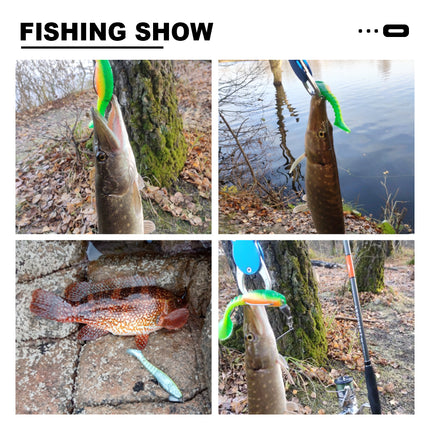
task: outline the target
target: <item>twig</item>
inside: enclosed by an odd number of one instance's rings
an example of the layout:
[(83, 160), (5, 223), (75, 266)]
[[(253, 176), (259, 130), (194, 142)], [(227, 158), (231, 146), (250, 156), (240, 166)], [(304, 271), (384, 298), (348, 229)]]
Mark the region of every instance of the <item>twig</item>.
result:
[(262, 185), (258, 180), (255, 175), (254, 171), (248, 158), (238, 138), (236, 133), (232, 130), (229, 124), (221, 112), (219, 112), (220, 117), (227, 127), (229, 131), (233, 137), (246, 163), (249, 169), (252, 176), (254, 185), (258, 186), (259, 187), (266, 193), (271, 197), (273, 193)]
[[(335, 319), (338, 320), (356, 321), (357, 321), (357, 319), (352, 317), (340, 316), (336, 316)], [(367, 319), (362, 319), (363, 322), (374, 323), (376, 323), (376, 321)]]

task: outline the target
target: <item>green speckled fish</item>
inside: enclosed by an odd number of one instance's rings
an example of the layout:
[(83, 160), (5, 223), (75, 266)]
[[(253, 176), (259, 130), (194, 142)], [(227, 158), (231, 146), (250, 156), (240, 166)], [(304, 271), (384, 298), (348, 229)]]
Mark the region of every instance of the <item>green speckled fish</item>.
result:
[(52, 320), (66, 323), (70, 322), (87, 324), (79, 331), (78, 340), (94, 340), (109, 333), (126, 336), (135, 336), (136, 344), (139, 349), (144, 349), (148, 341), (149, 334), (163, 328), (171, 330), (183, 327), (187, 321), (189, 313), (182, 299), (178, 298), (171, 292), (156, 286), (153, 279), (136, 275), (109, 279), (98, 282), (91, 281), (74, 283), (67, 287), (64, 298), (39, 288), (33, 292), (30, 310), (38, 316)]

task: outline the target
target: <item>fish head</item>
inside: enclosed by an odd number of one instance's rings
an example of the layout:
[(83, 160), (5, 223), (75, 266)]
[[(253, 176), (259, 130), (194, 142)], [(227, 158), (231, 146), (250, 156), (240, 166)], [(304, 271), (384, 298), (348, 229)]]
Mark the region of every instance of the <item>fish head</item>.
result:
[[(311, 99), (310, 111), (306, 135), (306, 139), (312, 141), (312, 147), (319, 150), (326, 150), (331, 148), (333, 144), (333, 128), (327, 116), (326, 104), (326, 100), (322, 97), (314, 95)], [(306, 151), (306, 155), (309, 156), (309, 155)]]
[(117, 98), (113, 96), (112, 103), (112, 107), (107, 121), (97, 110), (92, 109), (92, 113), (94, 128), (94, 141), (96, 172), (96, 186), (103, 195), (122, 195), (128, 192), (132, 183), (138, 179), (138, 175), (134, 155), (131, 147), (121, 111)]
[(252, 369), (256, 370), (268, 368), (276, 362), (278, 355), (276, 344), (276, 340), (265, 309), (263, 305), (246, 305), (243, 307), (244, 313), (244, 322), (243, 326), (245, 343), (245, 349), (246, 365)]

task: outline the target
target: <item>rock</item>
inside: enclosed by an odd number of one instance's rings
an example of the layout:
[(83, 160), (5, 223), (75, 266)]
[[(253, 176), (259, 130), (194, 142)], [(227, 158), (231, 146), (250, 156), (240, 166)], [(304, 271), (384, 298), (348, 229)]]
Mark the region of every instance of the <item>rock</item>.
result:
[[(104, 255), (89, 263), (85, 253), (87, 242), (65, 241), (19, 241), (16, 250), (18, 280), (16, 291), (16, 413), (73, 414), (86, 413), (155, 414), (159, 413), (196, 414), (210, 414), (210, 346), (211, 250), (207, 243), (196, 241), (184, 246), (179, 243), (159, 242), (114, 242), (114, 252), (108, 251), (108, 245), (100, 246)], [(168, 395), (158, 384), (153, 377), (137, 360), (126, 353), (127, 348), (135, 348), (134, 337), (108, 335), (93, 341), (81, 342), (76, 339), (78, 324), (61, 323), (40, 318), (32, 314), (29, 309), (32, 292), (39, 287), (62, 295), (68, 283), (84, 279), (98, 280), (135, 273), (150, 274), (157, 278), (159, 285), (180, 295), (185, 293), (189, 303), (190, 317), (183, 329), (170, 331), (163, 329), (151, 334), (144, 352), (146, 358), (173, 379), (183, 393), (184, 403), (172, 403), (168, 401)]]
[(17, 348), (16, 363), (16, 414), (66, 414), (70, 412), (72, 405), (72, 401), (76, 360), (80, 347), (76, 341), (70, 340), (41, 340), (22, 344)]

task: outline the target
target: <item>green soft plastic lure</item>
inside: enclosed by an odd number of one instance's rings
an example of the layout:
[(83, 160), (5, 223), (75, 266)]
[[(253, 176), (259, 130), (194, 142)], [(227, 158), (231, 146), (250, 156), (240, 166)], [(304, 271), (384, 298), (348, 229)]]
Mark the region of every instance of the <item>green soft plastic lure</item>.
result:
[(232, 310), (236, 307), (242, 305), (249, 304), (270, 305), (268, 306), (280, 307), (286, 305), (286, 300), (285, 296), (278, 292), (271, 290), (254, 290), (242, 295), (240, 295), (232, 299), (227, 306), (222, 320), (219, 322), (218, 331), (220, 340), (226, 340), (231, 336), (233, 329), (233, 323), (230, 317)]
[[(114, 85), (112, 69), (110, 65), (109, 60), (96, 60), (96, 63), (94, 73), (94, 88), (96, 92), (98, 97), (97, 104), (97, 109), (100, 114), (104, 116), (106, 110), (112, 98)], [(89, 128), (93, 128), (93, 122), (89, 123)]]
[(339, 103), (335, 96), (331, 92), (329, 87), (322, 81), (315, 81), (321, 93), (321, 96), (325, 98), (331, 105), (334, 111), (335, 115), (335, 120), (334, 125), (348, 133), (351, 131), (344, 122), (343, 119)]

